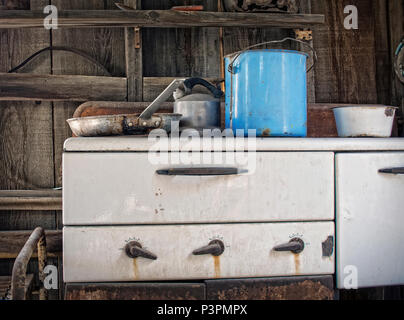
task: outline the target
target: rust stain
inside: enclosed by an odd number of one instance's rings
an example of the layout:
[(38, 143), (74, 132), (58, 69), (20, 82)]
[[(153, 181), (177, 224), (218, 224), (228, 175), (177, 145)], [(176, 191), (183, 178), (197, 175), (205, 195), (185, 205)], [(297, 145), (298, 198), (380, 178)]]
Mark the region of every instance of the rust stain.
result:
[(298, 254), (294, 254), (295, 270), (296, 274), (300, 274), (300, 255)]
[(305, 280), (305, 281), (282, 286), (274, 286), (268, 287), (268, 291), (264, 296), (257, 299), (278, 300), (334, 300), (334, 295), (333, 290), (324, 285), (319, 281), (315, 281)]
[(212, 289), (213, 294), (210, 294), (213, 299), (222, 300), (333, 300), (334, 298), (332, 283), (327, 283), (328, 281), (313, 280), (305, 279), (300, 280), (296, 276), (290, 280), (286, 278), (277, 281), (269, 280), (251, 280), (230, 281)]
[(386, 117), (393, 117), (395, 113), (395, 109), (393, 108), (386, 108), (385, 113)]
[(322, 244), (322, 252), (323, 257), (332, 257), (334, 249), (334, 238), (333, 236), (329, 236), (326, 241), (325, 240)]
[(214, 266), (215, 278), (220, 278), (221, 271), (220, 264), (220, 257), (218, 256), (213, 256), (214, 262)]
[(271, 132), (272, 131), (268, 128), (264, 130), (262, 134), (264, 136), (270, 136)]
[(137, 263), (137, 259), (133, 259), (133, 264), (134, 276), (134, 280), (137, 280), (139, 276), (138, 266)]

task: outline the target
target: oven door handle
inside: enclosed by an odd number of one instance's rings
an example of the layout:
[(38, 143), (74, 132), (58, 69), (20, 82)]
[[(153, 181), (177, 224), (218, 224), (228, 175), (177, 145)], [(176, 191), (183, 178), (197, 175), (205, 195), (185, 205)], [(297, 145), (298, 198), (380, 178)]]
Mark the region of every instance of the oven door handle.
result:
[(237, 175), (249, 172), (246, 170), (241, 170), (237, 168), (223, 167), (213, 168), (215, 167), (203, 167), (201, 168), (173, 168), (161, 170), (157, 170), (156, 172), (158, 175), (177, 176), (222, 176)]
[(389, 174), (400, 175), (404, 175), (404, 167), (400, 167), (398, 168), (391, 168), (381, 169), (380, 168), (379, 173)]

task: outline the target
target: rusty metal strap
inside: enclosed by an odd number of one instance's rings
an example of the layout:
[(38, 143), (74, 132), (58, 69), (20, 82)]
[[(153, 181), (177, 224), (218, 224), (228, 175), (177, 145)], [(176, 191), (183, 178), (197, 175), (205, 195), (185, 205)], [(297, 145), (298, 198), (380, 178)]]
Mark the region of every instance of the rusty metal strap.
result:
[(11, 296), (13, 300), (26, 300), (25, 283), (26, 278), (27, 266), (34, 252), (36, 245), (38, 250), (39, 278), (41, 283), (40, 290), (40, 300), (47, 300), (47, 294), (43, 285), (44, 277), (44, 269), (47, 263), (46, 246), (46, 240), (44, 228), (38, 227), (33, 232), (18, 255), (13, 266), (11, 286)]

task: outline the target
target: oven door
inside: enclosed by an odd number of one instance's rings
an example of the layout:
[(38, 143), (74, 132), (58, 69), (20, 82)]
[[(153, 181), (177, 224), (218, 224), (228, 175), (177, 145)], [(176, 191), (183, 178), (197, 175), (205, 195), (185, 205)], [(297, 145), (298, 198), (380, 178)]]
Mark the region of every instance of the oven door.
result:
[(404, 153), (388, 152), (384, 153), (366, 153), (336, 154), (336, 187), (337, 219), (337, 284), (340, 289), (397, 285), (404, 285), (404, 178)]

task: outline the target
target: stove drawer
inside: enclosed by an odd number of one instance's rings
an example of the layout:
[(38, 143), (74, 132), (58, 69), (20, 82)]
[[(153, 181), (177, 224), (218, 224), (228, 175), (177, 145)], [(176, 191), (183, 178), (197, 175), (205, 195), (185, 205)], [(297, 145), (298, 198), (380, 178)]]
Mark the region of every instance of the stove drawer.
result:
[[(197, 162), (205, 156), (212, 157), (207, 153), (199, 154), (194, 162), (188, 166), (151, 164), (148, 153), (64, 153), (63, 195), (64, 225), (101, 225), (203, 223), (296, 221), (325, 221), (334, 219), (334, 154), (326, 152), (309, 153), (311, 152), (275, 153), (257, 153), (253, 159), (249, 159), (249, 166), (236, 166), (223, 153), (223, 159), (212, 159), (214, 167), (237, 167), (241, 169), (248, 169), (249, 173), (224, 176), (170, 176), (157, 174), (156, 170), (174, 167), (198, 168)], [(170, 153), (168, 157), (173, 164), (175, 153)]]
[[(252, 224), (145, 226), (119, 227), (64, 227), (64, 282), (93, 282), (187, 280), (223, 278), (240, 278), (334, 274), (334, 222), (314, 222), (312, 223), (286, 223)], [(295, 254), (287, 250), (296, 250)], [(153, 260), (153, 253), (158, 259)]]

